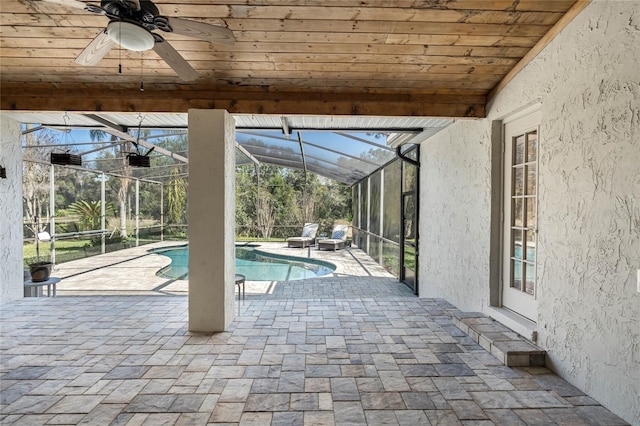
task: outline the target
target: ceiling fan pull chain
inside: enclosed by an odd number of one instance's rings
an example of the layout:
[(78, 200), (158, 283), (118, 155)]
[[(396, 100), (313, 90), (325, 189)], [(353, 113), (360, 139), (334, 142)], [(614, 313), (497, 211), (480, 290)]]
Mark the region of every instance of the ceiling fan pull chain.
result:
[[(119, 70), (119, 74), (122, 74), (122, 59), (121, 61), (122, 53), (122, 46), (119, 44), (118, 43), (119, 62), (118, 66)], [(119, 33), (121, 33), (121, 21), (119, 21), (119, 29)]]

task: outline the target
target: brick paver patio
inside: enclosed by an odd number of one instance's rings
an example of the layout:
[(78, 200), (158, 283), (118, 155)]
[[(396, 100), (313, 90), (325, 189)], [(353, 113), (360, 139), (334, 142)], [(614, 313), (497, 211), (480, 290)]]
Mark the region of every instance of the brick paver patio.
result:
[[(324, 256), (345, 262), (332, 277), (282, 283), (250, 283), (240, 315), (226, 332), (208, 336), (187, 332), (187, 297), (179, 292), (154, 292), (155, 286), (139, 295), (119, 295), (112, 289), (91, 290), (87, 273), (60, 282), (57, 298), (28, 298), (2, 305), (0, 344), (1, 424), (190, 425), (223, 424), (260, 425), (347, 425), (364, 424), (415, 425), (619, 425), (625, 423), (580, 391), (543, 367), (507, 368), (452, 324), (453, 306), (443, 300), (419, 299), (357, 249), (328, 253)], [(83, 278), (88, 282), (84, 292), (100, 296), (72, 295)], [(119, 271), (130, 278), (136, 269), (135, 262)]]

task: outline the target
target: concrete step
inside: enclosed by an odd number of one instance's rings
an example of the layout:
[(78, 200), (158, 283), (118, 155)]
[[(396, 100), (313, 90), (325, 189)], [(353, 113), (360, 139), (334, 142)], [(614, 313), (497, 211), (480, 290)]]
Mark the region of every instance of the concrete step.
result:
[(482, 313), (454, 311), (452, 312), (454, 325), (507, 366), (514, 367), (545, 366), (546, 351), (538, 347), (502, 324)]

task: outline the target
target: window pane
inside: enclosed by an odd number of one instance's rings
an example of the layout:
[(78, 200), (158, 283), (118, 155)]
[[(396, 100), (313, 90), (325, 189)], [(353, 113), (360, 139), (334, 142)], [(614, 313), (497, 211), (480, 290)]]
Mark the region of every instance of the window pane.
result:
[(369, 245), (369, 250), (368, 254), (378, 263), (380, 263), (381, 258), (380, 260), (381, 240), (377, 237), (372, 235), (370, 236)]
[(526, 251), (526, 260), (528, 261), (535, 262), (536, 256), (536, 247), (535, 232), (533, 231), (527, 231), (526, 234), (527, 238), (526, 243), (527, 250)]
[(404, 163), (403, 188), (403, 192), (407, 192), (416, 189), (418, 181), (418, 171), (417, 167), (413, 165), (408, 163)]
[(527, 171), (527, 181), (526, 185), (527, 195), (536, 195), (537, 171), (536, 164), (531, 164), (526, 167)]
[(414, 194), (409, 194), (404, 196), (405, 206), (404, 204), (405, 214), (404, 218), (405, 224), (404, 230), (405, 234), (405, 242), (411, 243), (415, 243), (416, 233), (416, 220), (415, 198)]
[(383, 248), (383, 252), (382, 265), (393, 274), (398, 277), (400, 269), (399, 261), (400, 255), (398, 245), (384, 241), (382, 242)]
[(524, 195), (524, 167), (515, 167), (514, 170), (514, 195)]
[(360, 228), (363, 230), (368, 230), (368, 216), (369, 212), (368, 207), (368, 179), (364, 179), (361, 184), (360, 211)]
[(380, 236), (381, 231), (380, 222), (381, 222), (380, 213), (381, 191), (381, 172), (379, 171), (370, 176), (369, 182), (370, 188), (370, 213), (369, 217), (370, 219), (368, 231)]
[(526, 227), (531, 228), (536, 228), (536, 199), (527, 197), (526, 200), (526, 213), (527, 217), (526, 222)]
[(515, 154), (514, 159), (514, 163), (512, 164), (520, 164), (524, 163), (524, 155), (525, 143), (525, 139), (524, 135), (522, 135), (515, 138), (514, 144), (515, 142), (515, 147), (514, 152)]
[(512, 226), (522, 227), (524, 222), (523, 219), (523, 198), (519, 197), (515, 197), (513, 200), (513, 207)]
[(524, 276), (526, 277), (524, 284), (524, 291), (530, 295), (534, 295), (535, 291), (535, 269), (533, 265), (529, 264), (523, 264), (525, 272)]
[(360, 184), (353, 185), (352, 196), (352, 211), (353, 217), (352, 222), (355, 227), (360, 227), (359, 204)]
[(513, 250), (513, 257), (520, 259), (524, 258), (523, 257), (522, 249), (523, 245), (523, 231), (519, 230), (514, 230), (512, 231), (513, 235), (513, 239), (514, 243)]
[(522, 289), (522, 262), (518, 261), (512, 261), (512, 278), (511, 283), (512, 283), (511, 287), (520, 290)]
[(537, 155), (537, 131), (536, 131), (529, 133), (527, 136), (527, 161), (530, 162), (536, 161)]
[(405, 245), (404, 248), (404, 265), (405, 267), (414, 271), (416, 270), (416, 264), (415, 247), (411, 245)]
[(383, 217), (383, 221), (384, 227), (382, 236), (396, 242), (400, 242), (401, 224), (400, 216), (401, 212), (400, 198), (401, 161), (397, 160), (385, 168), (384, 177), (384, 183), (383, 206), (384, 210)]

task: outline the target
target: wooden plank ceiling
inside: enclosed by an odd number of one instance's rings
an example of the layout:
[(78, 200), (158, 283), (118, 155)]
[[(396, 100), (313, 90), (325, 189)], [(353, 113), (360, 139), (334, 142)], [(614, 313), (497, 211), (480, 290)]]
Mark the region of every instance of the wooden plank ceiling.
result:
[[(488, 96), (527, 54), (534, 54), (538, 43), (551, 37), (587, 3), (581, 0), (195, 0), (188, 1), (158, 0), (154, 2), (162, 15), (200, 21), (231, 29), (237, 41), (231, 46), (160, 32), (200, 75), (195, 81), (185, 82), (152, 50), (140, 53), (114, 48), (95, 66), (80, 66), (73, 61), (108, 22), (108, 17), (65, 5), (35, 0), (2, 0), (0, 14), (0, 77), (2, 110), (159, 112), (185, 112), (190, 108), (224, 108), (233, 113), (471, 117), (483, 117)], [(139, 91), (142, 80), (145, 91)]]

